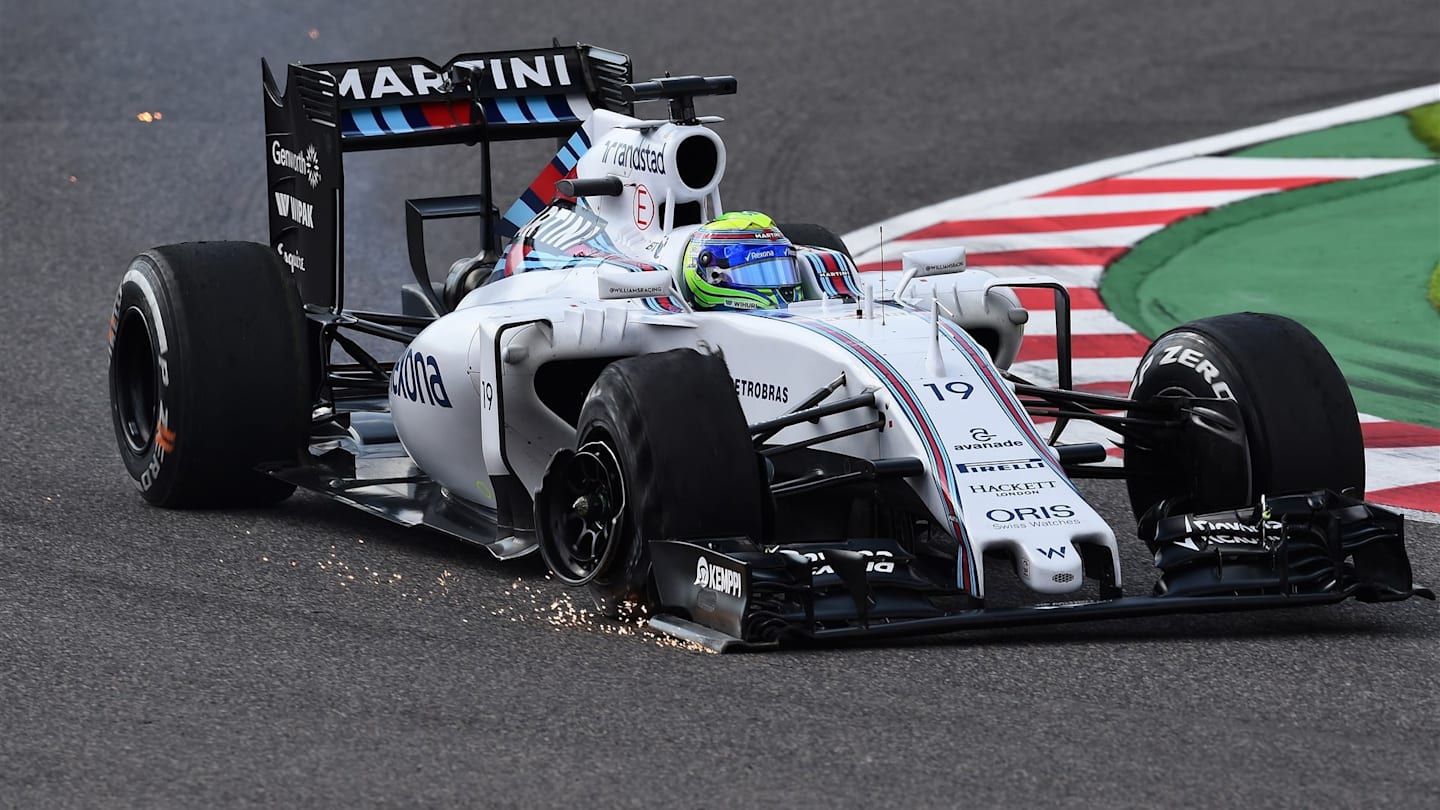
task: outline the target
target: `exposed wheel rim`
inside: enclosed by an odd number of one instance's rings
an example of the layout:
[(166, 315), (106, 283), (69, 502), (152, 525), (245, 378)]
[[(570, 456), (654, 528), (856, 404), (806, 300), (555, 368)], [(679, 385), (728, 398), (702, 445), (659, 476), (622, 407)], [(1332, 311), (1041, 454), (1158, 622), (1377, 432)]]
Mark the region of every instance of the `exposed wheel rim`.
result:
[(148, 324), (144, 315), (138, 308), (131, 306), (123, 313), (117, 327), (113, 352), (112, 399), (117, 410), (122, 435), (129, 449), (137, 455), (146, 452), (153, 441), (158, 417), (159, 393), (158, 367)]
[(590, 441), (565, 457), (558, 458), (559, 468), (548, 473), (545, 480), (547, 514), (543, 518), (547, 530), (541, 538), (542, 551), (551, 568), (560, 579), (570, 585), (585, 585), (607, 569), (624, 544), (625, 514), (627, 498), (623, 476), (618, 459), (609, 445), (602, 441)]

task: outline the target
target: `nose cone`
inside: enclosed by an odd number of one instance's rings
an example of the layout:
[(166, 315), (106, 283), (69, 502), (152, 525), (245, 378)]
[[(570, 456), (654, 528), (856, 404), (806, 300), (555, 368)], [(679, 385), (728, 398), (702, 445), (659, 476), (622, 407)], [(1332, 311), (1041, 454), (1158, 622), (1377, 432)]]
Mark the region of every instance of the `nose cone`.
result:
[(1064, 540), (1057, 540), (1047, 543), (1018, 543), (1014, 545), (1016, 564), (1020, 578), (1025, 585), (1036, 592), (1046, 594), (1065, 594), (1081, 589), (1084, 580), (1081, 556), (1071, 542)]

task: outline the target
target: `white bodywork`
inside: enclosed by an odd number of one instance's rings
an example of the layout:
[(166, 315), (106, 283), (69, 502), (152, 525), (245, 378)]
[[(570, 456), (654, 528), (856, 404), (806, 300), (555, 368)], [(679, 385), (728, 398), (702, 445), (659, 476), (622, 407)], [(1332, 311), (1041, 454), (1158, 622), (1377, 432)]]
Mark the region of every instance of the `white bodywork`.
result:
[[(673, 226), (678, 203), (698, 203), (706, 221), (722, 212), (718, 187), (726, 163), (723, 143), (703, 126), (641, 121), (601, 110), (585, 123), (591, 146), (576, 165), (578, 178), (618, 175), (625, 184), (621, 196), (584, 199), (622, 255), (668, 272), (635, 272), (634, 264), (596, 260), (567, 269), (515, 273), (483, 285), (419, 335), (400, 358), (389, 401), (398, 435), (415, 463), (453, 495), (493, 509), (492, 476), (512, 475), (534, 495), (552, 453), (574, 443), (574, 428), (542, 402), (533, 384), (538, 369), (554, 360), (621, 357), (680, 348), (723, 353), (750, 423), (781, 415), (844, 372), (846, 382), (837, 399), (873, 390), (885, 427), (825, 442), (820, 449), (871, 459), (910, 457), (921, 458), (928, 476), (909, 479), (935, 519), (957, 538), (960, 548), (957, 583), (964, 591), (983, 596), (981, 555), (988, 548), (1008, 553), (1026, 585), (1041, 593), (1069, 593), (1083, 584), (1079, 544), (1094, 544), (1107, 549), (1119, 585), (1118, 556), (1112, 531), (1079, 493), (997, 369), (1014, 362), (1026, 315), (1004, 281), (945, 256), (909, 256), (918, 269), (897, 299), (873, 294), (857, 303), (834, 298), (804, 301), (780, 312), (691, 312), (675, 291), (681, 254), (694, 226)], [(793, 441), (874, 420), (873, 410), (858, 409), (785, 429), (771, 441)], [(698, 137), (714, 144), (713, 171), (702, 181), (680, 179), (683, 156), (677, 154)], [(993, 333), (994, 358), (966, 330)], [(813, 279), (805, 287), (810, 299), (819, 288)], [(666, 299), (677, 312), (655, 306)]]

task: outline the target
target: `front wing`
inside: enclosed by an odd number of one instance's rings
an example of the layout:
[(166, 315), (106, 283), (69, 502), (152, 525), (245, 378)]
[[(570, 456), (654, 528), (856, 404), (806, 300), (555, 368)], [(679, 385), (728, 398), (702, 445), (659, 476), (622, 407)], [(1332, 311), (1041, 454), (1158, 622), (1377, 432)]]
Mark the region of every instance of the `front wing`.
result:
[(1154, 553), (1160, 576), (1150, 596), (1126, 596), (1101, 580), (1099, 599), (993, 609), (954, 588), (955, 574), (940, 561), (912, 556), (890, 540), (855, 540), (760, 547), (745, 538), (657, 541), (651, 547), (660, 612), (650, 620), (651, 627), (719, 652), (862, 638), (876, 638), (1169, 614), (1218, 612), (1331, 604), (1353, 597), (1364, 602), (1398, 601), (1415, 595), (1434, 600), (1432, 591), (1413, 585), (1401, 515), (1344, 495), (1323, 491), (1268, 499), (1251, 508), (1216, 513), (1167, 515), (1142, 521), (1141, 534)]

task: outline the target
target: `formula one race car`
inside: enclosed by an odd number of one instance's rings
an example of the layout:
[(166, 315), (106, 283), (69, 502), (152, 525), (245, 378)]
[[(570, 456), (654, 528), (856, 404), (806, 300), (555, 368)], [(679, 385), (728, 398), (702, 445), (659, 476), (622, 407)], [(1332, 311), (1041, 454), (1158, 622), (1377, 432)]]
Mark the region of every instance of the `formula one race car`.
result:
[[(588, 589), (608, 612), (630, 601), (648, 607), (652, 626), (716, 648), (1154, 614), (1434, 597), (1412, 583), (1400, 516), (1362, 501), (1365, 465), (1354, 403), (1333, 359), (1308, 331), (1286, 318), (1248, 313), (1204, 319), (1163, 334), (1144, 357), (1128, 397), (1071, 390), (1068, 293), (1054, 279), (999, 277), (966, 265), (963, 247), (908, 253), (897, 285), (880, 295), (862, 282), (843, 242), (827, 229), (724, 208), (719, 189), (728, 154), (695, 99), (737, 91), (734, 77), (675, 77), (632, 83), (629, 57), (589, 45), (467, 54), (438, 66), (421, 58), (290, 66), (284, 94), (264, 69), (270, 243), (185, 243), (142, 252), (124, 273), (111, 322), (110, 392), (119, 452), (147, 502), (167, 507), (278, 502), (299, 486), (405, 525), (437, 528), (509, 559), (538, 550), (561, 581)], [(478, 146), (480, 193), (405, 201), (412, 283), (402, 286), (400, 313), (360, 312), (344, 307), (342, 154), (352, 151), (462, 143)], [(1072, 483), (1079, 478), (1123, 478), (1160, 577), (1145, 595), (1124, 596), (1115, 533)], [(1037, 386), (1010, 373), (1029, 319), (1016, 288), (1048, 289), (1056, 297), (1059, 387)], [(554, 137), (557, 155), (502, 215), (490, 190), (492, 143)], [(428, 220), (477, 217), (481, 250), (432, 277), (424, 236)], [(1003, 557), (1039, 601), (1006, 608), (986, 604), (985, 557)], [(1109, 428), (1124, 445), (1123, 467), (1106, 466), (1107, 447), (1059, 440), (1075, 419)], [(665, 101), (665, 117), (637, 117), (635, 102)], [(376, 358), (376, 338), (403, 346), (394, 362)], [(1047, 601), (1089, 587), (1089, 599)]]

